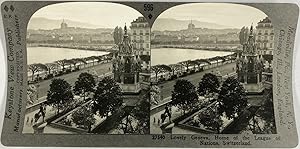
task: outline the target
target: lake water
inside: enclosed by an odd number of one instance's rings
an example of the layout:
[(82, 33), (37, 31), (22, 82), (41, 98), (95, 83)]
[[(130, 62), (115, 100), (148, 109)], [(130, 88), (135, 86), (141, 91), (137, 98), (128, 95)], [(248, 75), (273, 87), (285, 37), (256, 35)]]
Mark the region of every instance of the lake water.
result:
[(28, 64), (39, 63), (50, 63), (59, 60), (77, 58), (83, 58), (91, 56), (99, 56), (103, 55), (108, 54), (108, 52), (98, 51), (79, 50), (77, 49), (59, 48), (45, 47), (28, 47), (27, 50), (27, 60)]
[(204, 59), (213, 57), (218, 56), (223, 56), (232, 54), (232, 52), (217, 51), (199, 50), (188, 49), (170, 48), (159, 48), (155, 49), (151, 49), (151, 64), (152, 66), (160, 64), (174, 64), (182, 61), (200, 59)]

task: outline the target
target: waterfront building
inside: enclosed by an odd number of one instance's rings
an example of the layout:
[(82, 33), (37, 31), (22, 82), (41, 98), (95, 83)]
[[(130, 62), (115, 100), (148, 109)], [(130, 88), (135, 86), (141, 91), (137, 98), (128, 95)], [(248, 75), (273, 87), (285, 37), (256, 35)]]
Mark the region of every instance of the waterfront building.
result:
[(274, 43), (274, 31), (273, 26), (270, 19), (267, 17), (257, 23), (256, 29), (257, 35), (256, 40), (258, 47), (258, 53), (261, 55), (273, 55)]
[(141, 61), (138, 54), (137, 56), (135, 50), (132, 45), (129, 36), (127, 32), (127, 28), (125, 25), (124, 29), (124, 33), (123, 40), (119, 45), (119, 49), (118, 51), (114, 53), (113, 59), (112, 61), (114, 78), (119, 84), (121, 88), (123, 93), (128, 94), (134, 94), (139, 93), (141, 89), (139, 76), (140, 74), (140, 68), (141, 64), (140, 63)]
[(267, 17), (257, 23), (256, 30), (257, 33), (256, 40), (258, 47), (258, 52), (260, 55), (264, 60), (264, 64), (263, 77), (264, 83), (266, 87), (271, 88), (272, 86), (272, 67), (273, 61), (274, 41), (274, 31), (272, 23), (269, 17)]
[(261, 57), (260, 58), (257, 49), (257, 44), (256, 44), (254, 35), (253, 30), (253, 26), (251, 26), (250, 31), (250, 33), (247, 41), (243, 46), (243, 48), (242, 52), (238, 53), (237, 60), (237, 68), (236, 70), (238, 79), (243, 85), (247, 93), (254, 94), (261, 93), (264, 89), (264, 87), (262, 83), (262, 79), (263, 61)]
[[(130, 25), (132, 35), (131, 39), (133, 44), (133, 47), (138, 55), (144, 55), (144, 57), (150, 57), (150, 27), (145, 17), (138, 17), (137, 19), (132, 22), (131, 23), (131, 27)], [(149, 70), (150, 68), (150, 59), (148, 60), (144, 59), (146, 60), (143, 60), (142, 67), (143, 70)]]
[(150, 32), (150, 27), (146, 18), (142, 17), (138, 17), (137, 19), (132, 21), (130, 26), (131, 30), (131, 39), (136, 56), (137, 55), (139, 55), (139, 57), (141, 60), (141, 77), (143, 84), (143, 86), (147, 87), (149, 85), (150, 79), (150, 52), (151, 48), (150, 45), (151, 37)]

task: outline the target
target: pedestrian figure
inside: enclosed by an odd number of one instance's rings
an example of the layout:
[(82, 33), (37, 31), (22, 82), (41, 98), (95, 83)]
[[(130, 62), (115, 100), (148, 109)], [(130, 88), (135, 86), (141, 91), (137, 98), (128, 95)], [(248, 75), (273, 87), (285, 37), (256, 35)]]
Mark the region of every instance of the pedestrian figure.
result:
[(154, 125), (156, 121), (155, 116), (153, 121)]
[(33, 124), (34, 118), (31, 118), (31, 126)]
[(158, 119), (158, 126), (160, 123), (160, 119)]

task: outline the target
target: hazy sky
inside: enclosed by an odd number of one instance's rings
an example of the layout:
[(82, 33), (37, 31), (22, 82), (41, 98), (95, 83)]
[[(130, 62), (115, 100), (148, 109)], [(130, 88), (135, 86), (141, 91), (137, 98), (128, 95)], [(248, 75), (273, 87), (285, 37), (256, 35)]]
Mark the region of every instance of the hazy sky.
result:
[[(53, 19), (60, 20), (64, 19), (76, 21), (97, 25), (100, 27), (110, 28), (114, 28), (116, 26), (124, 26), (125, 22), (128, 24), (138, 17), (142, 15), (137, 11), (130, 7), (120, 4), (100, 2), (70, 2), (64, 3), (50, 5), (43, 8), (37, 11), (32, 17), (44, 17), (49, 19)], [(166, 18), (172, 18), (180, 20), (188, 20), (192, 19), (204, 22), (209, 22), (227, 26), (235, 28), (240, 28), (243, 26), (248, 26), (252, 23), (256, 24), (259, 21), (267, 16), (261, 11), (255, 8), (248, 6), (236, 4), (214, 3), (194, 3), (192, 4), (186, 4), (173, 7), (169, 9), (162, 13), (159, 17)]]
[(252, 22), (254, 25), (261, 20), (266, 17), (266, 14), (265, 14), (261, 11), (253, 7), (242, 5), (236, 4), (214, 3), (199, 3), (195, 4), (189, 4), (181, 5), (171, 8), (167, 10), (158, 17), (165, 18), (171, 18), (183, 20), (192, 20), (190, 19), (206, 22), (216, 23), (222, 25), (228, 26), (236, 28), (240, 28), (244, 26), (250, 26)]
[(100, 27), (113, 28), (116, 26), (124, 26), (125, 24), (130, 25), (130, 22), (142, 15), (139, 12), (132, 8), (121, 4), (110, 3), (100, 2), (70, 2), (66, 3), (63, 3), (50, 5), (43, 8), (37, 11), (32, 17), (44, 17), (44, 18), (60, 20), (64, 19), (97, 25)]

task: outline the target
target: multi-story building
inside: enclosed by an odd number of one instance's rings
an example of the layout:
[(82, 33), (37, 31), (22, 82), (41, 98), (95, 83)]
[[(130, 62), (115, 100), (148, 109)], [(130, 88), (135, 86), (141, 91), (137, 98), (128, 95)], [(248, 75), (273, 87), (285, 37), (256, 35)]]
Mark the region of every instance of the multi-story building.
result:
[[(150, 27), (147, 21), (144, 17), (138, 17), (137, 19), (132, 22), (131, 23), (131, 38), (133, 45), (133, 47), (137, 53), (137, 55), (140, 55), (143, 61), (142, 68), (142, 69), (147, 70), (151, 69), (150, 68), (150, 42), (151, 41), (150, 36)], [(144, 57), (149, 57), (149, 58), (147, 58), (143, 60), (143, 58), (146, 58)]]
[(145, 88), (146, 87), (149, 85), (150, 79), (150, 56), (151, 46), (150, 48), (151, 36), (150, 27), (146, 18), (142, 17), (138, 17), (135, 21), (134, 19), (132, 23), (131, 21), (131, 39), (134, 51), (135, 51), (135, 55), (137, 55), (141, 61), (141, 74), (140, 72), (141, 79), (143, 83), (141, 85), (146, 84)]
[(266, 18), (262, 20), (259, 22), (258, 23), (256, 27), (256, 41), (258, 48), (258, 53), (261, 55), (273, 55), (274, 43), (274, 31), (273, 26), (270, 19), (267, 16)]
[(270, 19), (267, 16), (266, 18), (262, 20), (259, 22), (258, 23), (256, 27), (256, 34), (257, 50), (259, 55), (265, 60), (263, 66), (264, 64), (263, 70), (263, 74), (262, 72), (265, 87), (268, 88), (272, 88), (272, 71), (273, 61), (274, 41), (274, 31), (273, 26)]

